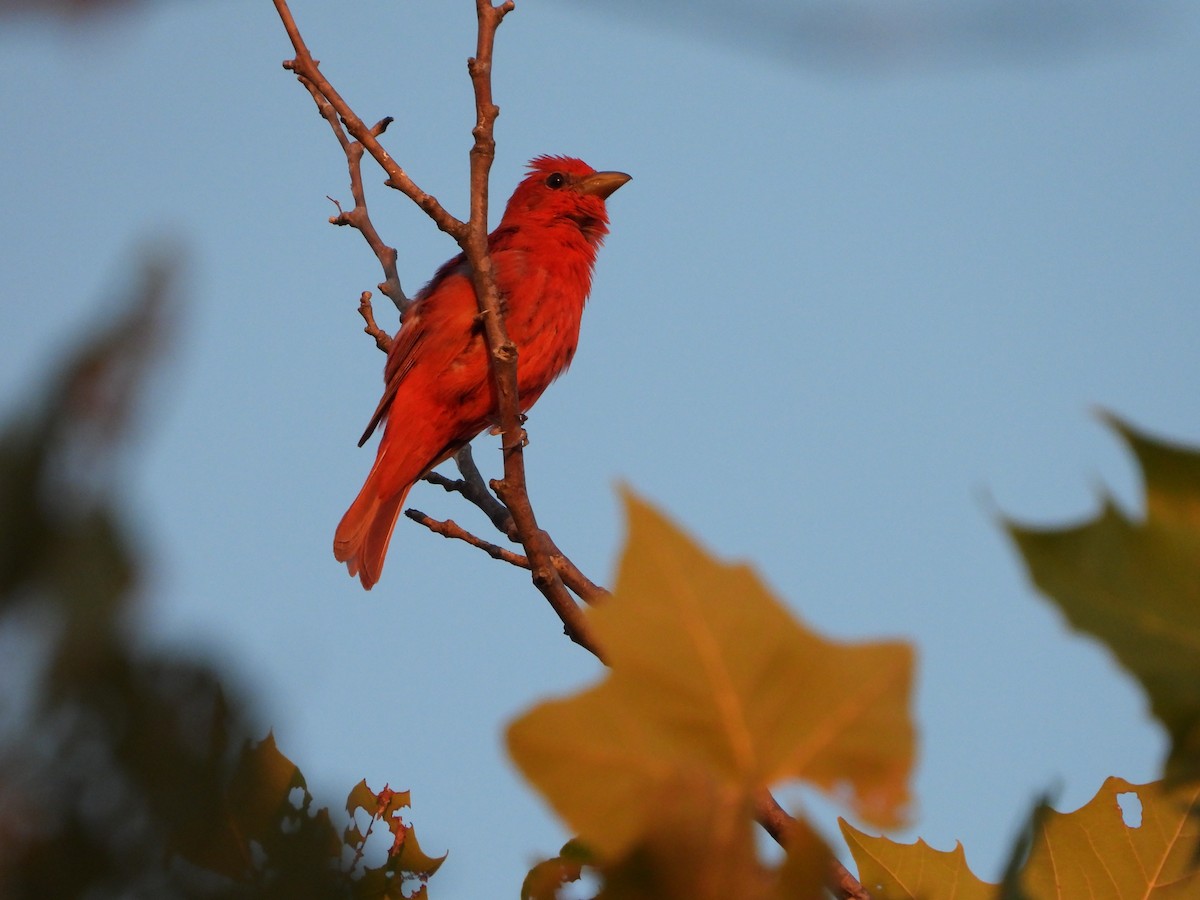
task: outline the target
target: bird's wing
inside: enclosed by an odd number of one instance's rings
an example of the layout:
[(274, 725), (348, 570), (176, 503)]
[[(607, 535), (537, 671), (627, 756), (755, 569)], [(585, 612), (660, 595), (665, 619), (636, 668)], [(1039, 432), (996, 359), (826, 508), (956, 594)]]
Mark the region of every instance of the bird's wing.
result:
[[(385, 418), (403, 382), (422, 356), (427, 336), (440, 329), (445, 331), (443, 319), (455, 308), (466, 302), (474, 309), (474, 294), (466, 274), (466, 264), (461, 255), (446, 262), (416, 297), (390, 347), (384, 373), (385, 388), (382, 396), (358, 443), (361, 448)], [(471, 299), (465, 302), (461, 296), (465, 292)]]
[(412, 367), (419, 347), (427, 331), (423, 324), (419, 309), (414, 307), (410, 313), (409, 319), (394, 337), (388, 355), (385, 371), (385, 390), (371, 418), (358, 442), (358, 446), (363, 446), (386, 416), (388, 411), (405, 376)]

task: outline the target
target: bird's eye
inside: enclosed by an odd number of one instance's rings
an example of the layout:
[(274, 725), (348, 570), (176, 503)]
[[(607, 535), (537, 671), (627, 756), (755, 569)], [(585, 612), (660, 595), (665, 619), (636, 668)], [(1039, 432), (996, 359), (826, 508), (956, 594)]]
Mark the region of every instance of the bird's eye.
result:
[(566, 177), (561, 173), (555, 172), (546, 177), (545, 184), (550, 188), (556, 190), (564, 186), (566, 182)]

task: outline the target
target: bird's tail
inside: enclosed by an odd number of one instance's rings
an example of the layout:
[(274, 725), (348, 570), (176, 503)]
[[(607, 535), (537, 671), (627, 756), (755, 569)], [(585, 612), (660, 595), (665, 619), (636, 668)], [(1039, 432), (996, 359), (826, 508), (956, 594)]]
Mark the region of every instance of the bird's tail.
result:
[(365, 589), (370, 590), (380, 577), (387, 549), (398, 517), (412, 484), (408, 484), (400, 492), (381, 492), (380, 460), (377, 460), (358, 495), (339, 523), (335, 534), (333, 547), (335, 559), (346, 564), (351, 576), (357, 576)]

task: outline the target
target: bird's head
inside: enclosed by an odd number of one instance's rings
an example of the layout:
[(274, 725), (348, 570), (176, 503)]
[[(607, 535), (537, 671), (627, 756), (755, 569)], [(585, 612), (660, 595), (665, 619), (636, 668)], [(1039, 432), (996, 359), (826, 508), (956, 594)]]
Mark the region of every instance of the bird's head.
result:
[(540, 156), (529, 162), (529, 172), (510, 199), (501, 222), (501, 227), (574, 223), (591, 244), (598, 245), (607, 233), (608, 220), (605, 203), (606, 198), (631, 179), (628, 174), (612, 171), (597, 171), (579, 159), (560, 156)]

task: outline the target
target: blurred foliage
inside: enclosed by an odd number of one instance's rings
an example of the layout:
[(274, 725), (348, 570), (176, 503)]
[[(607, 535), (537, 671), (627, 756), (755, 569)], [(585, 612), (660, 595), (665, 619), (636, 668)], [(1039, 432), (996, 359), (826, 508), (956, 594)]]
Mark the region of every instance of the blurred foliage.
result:
[(738, 4), (711, 0), (659, 0), (653, 4), (632, 0), (610, 0), (602, 5), (560, 0), (566, 4), (614, 19), (644, 24), (797, 66), (841, 73), (889, 73), (917, 69), (924, 71), (1001, 62), (1027, 66), (1034, 61), (1066, 58), (1088, 52), (1111, 52), (1113, 48), (1136, 44), (1169, 28), (1173, 11), (1164, 4), (1149, 4), (1128, 0), (836, 0), (744, 0)]
[(1109, 497), (1095, 518), (1072, 527), (1039, 529), (1007, 524), (1036, 586), (1059, 607), (1074, 627), (1103, 641), (1117, 659), (1146, 689), (1153, 711), (1172, 737), (1163, 781), (1138, 786), (1111, 776), (1088, 804), (1072, 813), (1057, 813), (1044, 802), (1037, 805), (1016, 847), (1002, 885), (984, 884), (969, 871), (960, 845), (951, 852), (936, 851), (921, 841), (907, 846), (866, 835), (843, 822), (841, 828), (857, 863), (863, 884), (878, 898), (1004, 898), (1008, 900), (1141, 897), (1200, 898), (1200, 460), (1200, 452), (1154, 439), (1110, 415), (1106, 420), (1132, 451), (1144, 478), (1145, 515), (1128, 515)]
[(573, 840), (564, 845), (557, 856), (538, 863), (530, 870), (523, 883), (520, 896), (521, 900), (554, 900), (558, 895), (559, 890), (569, 884), (576, 882), (581, 878), (584, 868), (594, 862), (593, 857), (580, 842)]
[[(209, 897), (417, 897), (441, 861), (424, 855), (398, 811), (409, 798), (386, 789), (377, 795), (361, 784), (351, 796), (350, 814), (364, 810), (371, 820), (364, 835), (353, 823), (340, 835), (326, 811), (313, 812), (303, 777), (269, 738), (254, 745), (246, 738), (257, 731), (229, 677), (205, 662), (147, 649), (137, 639), (133, 613), (140, 566), (116, 497), (118, 460), (154, 355), (167, 343), (171, 272), (151, 263), (128, 305), (71, 352), (67, 347), (44, 395), (0, 434), (0, 652), (6, 654), (0, 712), (0, 894), (6, 898), (141, 896)], [(362, 866), (366, 842), (377, 821), (393, 832), (392, 846), (379, 866)]]
[(1060, 813), (1043, 807), (1035, 813), (1029, 852), (1014, 870), (1009, 884), (1002, 886), (982, 882), (968, 869), (961, 845), (950, 852), (937, 851), (921, 841), (904, 846), (882, 837), (871, 837), (842, 822), (842, 830), (857, 863), (861, 880), (877, 900), (979, 900), (1022, 897), (1037, 900), (1075, 900), (1079, 898), (1186, 900), (1200, 896), (1200, 871), (1196, 854), (1200, 832), (1200, 787), (1169, 787), (1162, 783), (1135, 785), (1118, 778), (1108, 778), (1092, 800), (1072, 813)]
[[(558, 897), (561, 886), (590, 870), (602, 885), (599, 898), (812, 897), (820, 882), (823, 847), (793, 848), (778, 871), (763, 865), (752, 847), (753, 792), (783, 779), (800, 778), (835, 794), (859, 816), (887, 826), (903, 811), (914, 740), (907, 708), (911, 677), (909, 651), (900, 645), (841, 646), (822, 640), (796, 624), (747, 567), (718, 563), (652, 508), (627, 497), (629, 532), (613, 599), (588, 612), (612, 670), (601, 683), (569, 698), (542, 703), (510, 726), (509, 745), (515, 762), (595, 855), (564, 854), (531, 870), (524, 897)], [(1165, 781), (1138, 786), (1111, 777), (1083, 809), (1061, 814), (1041, 803), (1034, 811), (1002, 885), (985, 883), (968, 869), (961, 844), (949, 852), (868, 835), (841, 822), (863, 884), (875, 898), (1014, 898), (1200, 897), (1200, 518), (1200, 453), (1151, 439), (1116, 419), (1109, 420), (1134, 453), (1145, 477), (1146, 511), (1142, 519), (1125, 514), (1109, 499), (1096, 519), (1065, 530), (1009, 527), (1036, 583), (1078, 628), (1103, 640), (1145, 687), (1172, 740)]]
[(1108, 497), (1096, 519), (1068, 529), (1035, 529), (1010, 525), (1010, 531), (1037, 587), (1062, 610), (1073, 626), (1102, 640), (1125, 668), (1137, 678), (1148, 693), (1153, 711), (1172, 738), (1165, 772), (1169, 779), (1200, 779), (1200, 452), (1154, 440), (1111, 416), (1107, 420), (1132, 451), (1144, 476), (1145, 520), (1127, 515)]
[[(1175, 11), (1167, 4), (1150, 4), (1133, 0), (812, 0), (747, 0), (734, 4), (712, 0), (610, 0), (602, 4), (558, 0), (562, 6), (614, 22), (663, 30), (823, 73), (890, 75), (903, 70), (939, 70), (1000, 62), (1019, 66), (1091, 53), (1107, 53), (1170, 35)], [(93, 27), (119, 17), (144, 14), (163, 0), (0, 0), (0, 20), (57, 20), (68, 30)]]
[(792, 872), (812, 874), (813, 867), (787, 866), (787, 876), (762, 867), (752, 844), (755, 800), (761, 790), (782, 780), (802, 779), (835, 795), (860, 815), (883, 825), (897, 824), (904, 814), (914, 751), (914, 731), (909, 712), (913, 672), (912, 649), (897, 643), (847, 645), (827, 641), (798, 624), (748, 567), (717, 562), (650, 506), (630, 496), (626, 503), (630, 531), (613, 597), (587, 613), (612, 668), (603, 682), (570, 698), (542, 703), (510, 726), (508, 748), (521, 770), (596, 854), (606, 881), (601, 897), (796, 897), (821, 885), (791, 883)]
[(89, 23), (109, 14), (128, 11), (136, 8), (141, 4), (140, 0), (0, 0), (0, 17), (60, 17), (68, 22), (77, 24), (81, 22)]

